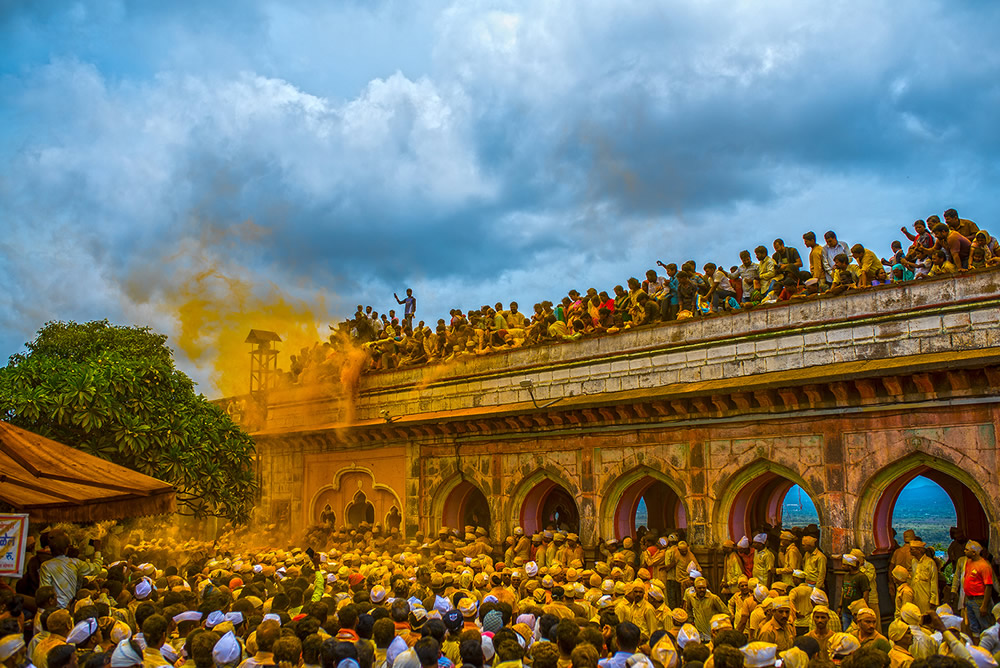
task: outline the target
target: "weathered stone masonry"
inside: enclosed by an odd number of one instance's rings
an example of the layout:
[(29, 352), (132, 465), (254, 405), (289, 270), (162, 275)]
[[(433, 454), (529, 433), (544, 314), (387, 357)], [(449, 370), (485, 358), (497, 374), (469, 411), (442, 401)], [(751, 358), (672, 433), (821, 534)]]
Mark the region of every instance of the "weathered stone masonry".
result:
[[(837, 553), (858, 545), (869, 552), (887, 547), (890, 504), (905, 482), (922, 473), (941, 483), (957, 503), (960, 521), (973, 534), (995, 543), (1000, 536), (996, 442), (1000, 405), (1000, 272), (990, 271), (753, 310), (733, 315), (669, 324), (564, 344), (502, 352), (452, 363), (365, 375), (356, 398), (339, 397), (336, 387), (304, 387), (269, 394), (265, 419), (255, 426), (265, 515), (299, 528), (313, 522), (327, 506), (341, 523), (361, 494), (381, 522), (396, 507), (405, 532), (433, 531), (485, 496), (492, 533), (499, 538), (518, 524), (538, 521), (555, 503), (576, 516), (584, 545), (627, 530), (629, 506), (647, 489), (663, 498), (663, 524), (685, 522), (693, 542), (710, 546), (748, 530), (756, 522), (776, 519), (775, 499), (799, 483), (817, 503), (825, 549)], [(343, 424), (345, 407), (353, 400), (354, 422)]]

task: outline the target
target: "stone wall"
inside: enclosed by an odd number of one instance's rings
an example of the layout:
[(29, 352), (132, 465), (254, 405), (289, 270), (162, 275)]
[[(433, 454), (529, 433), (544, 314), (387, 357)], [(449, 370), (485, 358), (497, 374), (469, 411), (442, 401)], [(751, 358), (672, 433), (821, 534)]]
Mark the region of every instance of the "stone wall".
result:
[[(299, 529), (311, 522), (326, 504), (343, 517), (356, 489), (378, 502), (377, 518), (399, 503), (405, 534), (437, 531), (459, 491), (475, 488), (487, 499), (493, 536), (499, 540), (527, 517), (539, 486), (558, 486), (574, 501), (585, 546), (620, 532), (621, 508), (637, 485), (661, 483), (676, 500), (693, 543), (710, 547), (749, 531), (751, 523), (772, 517), (776, 495), (796, 483), (817, 503), (825, 549), (837, 553), (858, 545), (869, 552), (886, 547), (887, 504), (902, 482), (919, 473), (941, 482), (982, 536), (1000, 542), (1000, 489), (995, 437), (1000, 424), (1000, 272), (992, 271), (635, 330), (571, 343), (509, 351), (414, 369), (367, 374), (353, 403), (332, 388), (304, 387), (272, 393), (267, 399), (266, 423), (257, 433), (263, 491), (260, 513)], [(341, 421), (350, 409), (357, 419), (348, 426)], [(532, 381), (534, 401), (521, 381)]]

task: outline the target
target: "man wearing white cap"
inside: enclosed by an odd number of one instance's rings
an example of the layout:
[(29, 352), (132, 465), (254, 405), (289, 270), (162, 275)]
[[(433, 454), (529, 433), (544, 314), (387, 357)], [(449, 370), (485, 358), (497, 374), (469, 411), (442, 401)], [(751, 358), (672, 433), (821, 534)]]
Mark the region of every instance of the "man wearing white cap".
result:
[(791, 606), (795, 613), (795, 624), (796, 636), (804, 635), (808, 632), (813, 605), (811, 598), (814, 589), (805, 583), (805, 572), (796, 568), (792, 574), (793, 586), (788, 595)]
[(110, 664), (112, 668), (131, 668), (142, 665), (143, 661), (141, 656), (130, 643), (129, 640), (121, 640), (112, 653)]
[(758, 639), (764, 642), (775, 644), (780, 653), (792, 647), (795, 637), (795, 630), (790, 621), (791, 606), (787, 596), (781, 596), (773, 599), (771, 619), (762, 624), (758, 632)]
[(766, 587), (770, 588), (772, 581), (773, 572), (775, 568), (775, 554), (766, 546), (767, 540), (767, 534), (761, 533), (754, 536), (753, 541), (754, 556), (752, 576), (758, 579), (759, 582)]
[(744, 666), (748, 668), (767, 668), (775, 665), (777, 653), (777, 646), (770, 643), (756, 641), (748, 644), (740, 648), (744, 656)]
[(927, 554), (926, 544), (919, 540), (912, 540), (909, 545), (913, 559), (911, 563), (911, 577), (910, 584), (914, 593), (914, 602), (922, 613), (927, 613), (938, 606), (937, 566), (933, 559)]
[(531, 551), (531, 540), (525, 533), (522, 527), (518, 526), (514, 530), (515, 545), (514, 550), (515, 557), (520, 557), (525, 563), (531, 559), (530, 553)]
[(736, 553), (739, 557), (743, 566), (744, 573), (748, 579), (752, 577), (753, 563), (753, 552), (748, 536), (743, 536), (736, 544)]
[(26, 645), (24, 639), (23, 634), (18, 633), (5, 636), (0, 639), (0, 666), (7, 668), (19, 668), (24, 664), (27, 653)]
[(214, 662), (217, 668), (231, 668), (239, 664), (242, 654), (242, 650), (240, 645), (233, 632), (229, 631), (215, 644), (212, 654)]
[(741, 578), (746, 581), (746, 577), (743, 572), (742, 563), (739, 556), (736, 552), (736, 545), (731, 539), (724, 541), (722, 546), (724, 555), (723, 574), (721, 593), (723, 600), (728, 603), (732, 596), (739, 592)]
[(842, 593), (840, 605), (841, 622), (844, 629), (848, 628), (853, 621), (853, 616), (850, 609), (851, 604), (859, 600), (863, 600), (867, 608), (869, 598), (870, 586), (867, 576), (860, 573), (858, 559), (850, 554), (843, 554), (842, 562), (848, 572), (844, 577), (842, 584)]
[(991, 565), (982, 556), (982, 547), (978, 542), (970, 540), (965, 544), (964, 551), (965, 560), (963, 572), (956, 571), (955, 581), (961, 579), (963, 591), (965, 595), (965, 605), (970, 629), (976, 639), (990, 625), (989, 614), (990, 597), (986, 594), (992, 591), (993, 581)]

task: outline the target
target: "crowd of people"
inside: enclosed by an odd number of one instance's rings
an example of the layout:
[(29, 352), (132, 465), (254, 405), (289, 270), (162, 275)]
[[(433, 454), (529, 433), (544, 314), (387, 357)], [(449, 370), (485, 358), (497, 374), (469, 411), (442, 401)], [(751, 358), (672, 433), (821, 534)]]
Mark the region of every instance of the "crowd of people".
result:
[(995, 666), (1000, 649), (992, 567), (981, 545), (956, 534), (948, 556), (955, 575), (951, 588), (938, 588), (939, 565), (932, 551), (910, 530), (890, 560), (893, 612), (879, 610), (875, 570), (860, 550), (829, 557), (820, 549), (817, 527), (774, 529), (722, 545), (722, 563), (704, 568), (682, 532), (641, 531), (635, 538), (602, 542), (588, 554), (575, 534), (549, 528), (531, 535), (518, 528), (500, 544), (493, 544), (486, 529), (470, 526), (404, 541), (398, 531), (365, 524), (311, 532), (313, 547), (250, 547), (257, 538), (231, 531), (212, 543), (163, 538), (109, 547), (106, 560), (100, 541), (76, 546), (62, 528), (31, 537), (27, 574), (18, 581), (0, 583), (0, 663), (6, 668), (166, 668), (520, 668), (762, 668), (779, 665), (788, 668), (959, 668)]
[[(583, 293), (573, 289), (557, 303), (542, 300), (525, 313), (517, 302), (489, 304), (466, 312), (456, 308), (433, 324), (417, 319), (417, 302), (410, 288), (403, 299), (393, 297), (403, 310), (380, 313), (371, 306), (359, 305), (351, 318), (339, 324), (328, 341), (294, 354), (287, 382), (296, 382), (307, 368), (323, 367), (348, 345), (359, 345), (369, 354), (362, 370), (405, 368), (503, 349), (567, 341), (662, 322), (714, 315), (780, 301), (805, 299), (984, 268), (1000, 264), (1000, 242), (969, 219), (960, 218), (955, 208), (946, 210), (942, 219), (935, 214), (901, 229), (909, 244), (892, 241), (888, 258), (860, 244), (849, 245), (832, 230), (825, 233), (821, 243), (813, 231), (801, 235), (805, 253), (777, 238), (770, 249), (762, 245), (740, 253), (740, 264), (705, 263), (699, 271), (694, 259), (679, 265), (659, 262), (641, 278), (634, 277), (608, 291), (589, 288)], [(336, 375), (336, 369), (327, 369), (327, 375)]]

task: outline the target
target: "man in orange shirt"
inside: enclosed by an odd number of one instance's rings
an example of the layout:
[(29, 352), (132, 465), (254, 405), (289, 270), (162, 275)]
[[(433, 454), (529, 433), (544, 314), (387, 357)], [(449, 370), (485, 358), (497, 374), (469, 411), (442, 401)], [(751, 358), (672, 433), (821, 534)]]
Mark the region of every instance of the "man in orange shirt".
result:
[(968, 541), (965, 546), (964, 553), (967, 558), (963, 575), (963, 586), (966, 597), (966, 608), (970, 629), (977, 640), (982, 631), (990, 625), (989, 611), (990, 607), (990, 598), (987, 594), (992, 591), (993, 579), (991, 566), (981, 555), (982, 547), (977, 541)]

